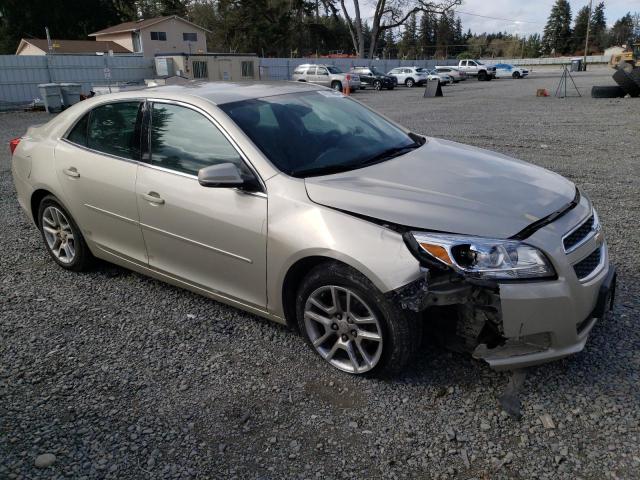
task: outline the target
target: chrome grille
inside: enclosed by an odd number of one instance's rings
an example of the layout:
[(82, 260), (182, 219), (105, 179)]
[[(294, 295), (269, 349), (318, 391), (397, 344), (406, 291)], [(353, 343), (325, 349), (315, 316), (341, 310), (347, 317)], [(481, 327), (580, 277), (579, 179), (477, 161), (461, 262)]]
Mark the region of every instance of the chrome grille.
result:
[(595, 218), (593, 213), (588, 219), (567, 235), (563, 239), (563, 243), (565, 252), (569, 252), (573, 250), (585, 240), (586, 240), (594, 229), (595, 222)]
[(579, 262), (574, 265), (574, 270), (578, 279), (582, 280), (590, 275), (597, 268), (600, 263), (602, 253), (601, 252), (601, 248), (599, 248), (594, 251), (588, 256)]

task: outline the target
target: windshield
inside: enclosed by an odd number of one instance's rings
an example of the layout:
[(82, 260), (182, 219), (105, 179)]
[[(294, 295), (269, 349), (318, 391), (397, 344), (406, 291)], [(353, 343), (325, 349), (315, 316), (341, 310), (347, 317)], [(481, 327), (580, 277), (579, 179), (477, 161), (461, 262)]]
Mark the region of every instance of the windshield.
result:
[(334, 66), (327, 66), (326, 68), (328, 69), (330, 73), (335, 74), (339, 74), (344, 73), (340, 69)]
[(299, 177), (328, 174), (359, 168), (395, 157), (421, 145), (425, 141), (420, 137), (409, 135), (380, 116), (356, 102), (335, 92), (325, 90), (273, 96), (218, 105), (247, 135), (274, 165), (284, 173)]

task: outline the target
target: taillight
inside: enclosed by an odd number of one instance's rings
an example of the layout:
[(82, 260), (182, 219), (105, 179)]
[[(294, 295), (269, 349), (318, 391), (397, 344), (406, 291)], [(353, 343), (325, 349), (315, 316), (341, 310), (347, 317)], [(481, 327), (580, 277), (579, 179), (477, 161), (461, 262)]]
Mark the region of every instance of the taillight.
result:
[(22, 139), (19, 137), (11, 140), (10, 139), (9, 146), (12, 156), (20, 141)]

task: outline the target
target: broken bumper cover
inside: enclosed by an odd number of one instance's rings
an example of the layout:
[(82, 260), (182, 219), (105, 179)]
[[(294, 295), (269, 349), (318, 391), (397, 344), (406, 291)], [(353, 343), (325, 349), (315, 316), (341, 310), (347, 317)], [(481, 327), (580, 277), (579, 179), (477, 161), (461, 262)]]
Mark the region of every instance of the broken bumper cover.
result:
[[(541, 283), (529, 285), (525, 294), (513, 288), (501, 286), (501, 296), (507, 341), (502, 345), (491, 349), (483, 344), (478, 346), (473, 353), (474, 358), (481, 359), (497, 370), (508, 370), (528, 367), (556, 360), (583, 351), (589, 335), (597, 320), (602, 318), (613, 306), (616, 287), (616, 272), (614, 266), (610, 265), (589, 285), (581, 286), (584, 290), (579, 299), (572, 295), (568, 287), (563, 294), (547, 295), (557, 289), (558, 285)], [(592, 309), (588, 315), (576, 318), (576, 314), (581, 310), (575, 302), (586, 302), (588, 295), (593, 300), (589, 304)], [(518, 321), (509, 321), (510, 317), (518, 317)], [(591, 307), (595, 299), (595, 306)]]

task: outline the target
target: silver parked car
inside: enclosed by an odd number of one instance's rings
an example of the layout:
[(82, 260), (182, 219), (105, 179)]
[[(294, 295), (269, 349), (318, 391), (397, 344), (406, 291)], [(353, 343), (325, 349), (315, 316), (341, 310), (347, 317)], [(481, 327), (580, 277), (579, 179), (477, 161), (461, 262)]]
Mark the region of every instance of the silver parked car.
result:
[(349, 88), (353, 92), (361, 88), (360, 76), (356, 73), (346, 73), (334, 66), (328, 65), (304, 64), (296, 67), (291, 78), (296, 81), (313, 83), (331, 88), (338, 91), (342, 91), (346, 86), (348, 80)]
[(388, 72), (388, 75), (396, 78), (399, 85), (404, 85), (408, 87), (419, 86), (425, 84), (430, 79), (437, 79), (438, 75), (431, 75), (427, 70), (420, 67), (397, 67)]
[(413, 133), (340, 93), (305, 83), (211, 83), (161, 87), (98, 96), (74, 105), (44, 125), (30, 128), (22, 138), (11, 140), (12, 173), (20, 205), (40, 231), (47, 251), (62, 268), (75, 271), (87, 269), (94, 256), (299, 329), (313, 350), (330, 365), (352, 374), (386, 374), (400, 370), (419, 350), (422, 328), (433, 324), (456, 345), (498, 369), (525, 367), (557, 359), (582, 350), (593, 325), (610, 308), (615, 288), (615, 268), (609, 264), (607, 247), (594, 206), (569, 180), (549, 171), (493, 152)]

